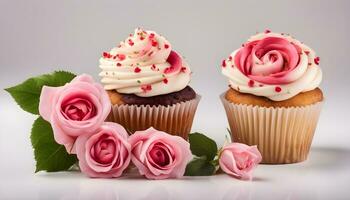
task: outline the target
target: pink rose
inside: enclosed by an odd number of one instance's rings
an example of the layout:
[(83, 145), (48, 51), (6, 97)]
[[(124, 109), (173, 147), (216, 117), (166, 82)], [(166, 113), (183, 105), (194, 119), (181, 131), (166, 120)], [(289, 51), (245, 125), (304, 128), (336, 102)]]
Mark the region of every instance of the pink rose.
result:
[(64, 145), (69, 153), (75, 153), (73, 146), (76, 138), (81, 135), (95, 132), (105, 120), (110, 112), (111, 108), (111, 104), (108, 95), (100, 84), (94, 82), (91, 76), (83, 74), (74, 78), (71, 82), (61, 87), (52, 87), (44, 86), (41, 93), (39, 107), (40, 114), (43, 118), (51, 123), (53, 130), (55, 139), (57, 143)]
[(149, 179), (154, 179), (177, 178), (182, 177), (185, 171), (186, 166), (188, 162), (192, 159), (192, 155), (190, 149), (189, 143), (182, 138), (177, 136), (173, 136), (161, 131), (156, 130), (152, 127), (144, 131), (138, 131), (129, 137), (129, 142), (131, 146), (132, 160), (138, 169), (141, 175), (145, 175)]
[(262, 157), (256, 146), (249, 146), (245, 144), (237, 143), (231, 143), (231, 144), (224, 146), (220, 155), (219, 162), (220, 167), (224, 172), (237, 178), (240, 178), (250, 180), (252, 179), (252, 171), (262, 159)]
[(86, 174), (91, 177), (101, 177), (106, 178), (113, 177), (117, 177), (121, 176), (122, 172), (127, 168), (130, 162), (131, 158), (131, 147), (127, 140), (128, 135), (125, 129), (120, 125), (115, 123), (109, 122), (105, 122), (97, 131), (89, 134), (84, 134), (78, 137), (76, 141), (76, 148), (77, 156), (79, 160), (79, 166), (82, 172)]

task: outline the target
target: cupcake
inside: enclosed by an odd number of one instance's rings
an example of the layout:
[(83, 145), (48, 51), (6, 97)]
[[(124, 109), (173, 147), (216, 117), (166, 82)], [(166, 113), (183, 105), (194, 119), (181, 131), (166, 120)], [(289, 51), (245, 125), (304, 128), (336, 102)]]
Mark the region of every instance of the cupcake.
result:
[(229, 88), (221, 97), (227, 116), (233, 140), (250, 145), (257, 145), (263, 157), (263, 163), (277, 164), (301, 162), (307, 158), (323, 102), (323, 93), (319, 87), (322, 77), (322, 72), (319, 66), (320, 59), (311, 48), (287, 34), (280, 34), (267, 31), (252, 36), (249, 40), (222, 62), (222, 72), (229, 80)]
[(190, 131), (197, 106), (200, 100), (200, 96), (188, 85), (191, 78), (191, 71), (188, 65), (179, 54), (172, 49), (172, 45), (162, 36), (153, 31), (146, 31), (137, 27), (134, 33), (109, 52), (104, 52), (100, 62), (101, 74), (102, 80), (101, 81), (108, 93), (113, 106), (112, 112), (109, 117), (109, 121), (117, 122), (129, 130), (130, 133), (152, 127), (174, 135), (180, 136), (186, 139)]

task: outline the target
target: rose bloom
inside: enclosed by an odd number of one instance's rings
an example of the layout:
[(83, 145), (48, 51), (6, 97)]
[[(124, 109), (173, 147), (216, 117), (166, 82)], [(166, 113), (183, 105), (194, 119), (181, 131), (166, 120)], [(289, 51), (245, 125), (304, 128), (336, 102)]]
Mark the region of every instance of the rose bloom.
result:
[(140, 174), (145, 176), (149, 179), (155, 179), (178, 178), (183, 177), (187, 163), (192, 159), (192, 156), (189, 143), (182, 138), (178, 136), (174, 136), (161, 131), (156, 130), (152, 127), (144, 131), (138, 131), (129, 137), (129, 142), (131, 146), (132, 157), (132, 161), (136, 166), (139, 170)]
[(222, 170), (226, 173), (235, 177), (248, 180), (252, 180), (252, 172), (261, 161), (262, 157), (256, 146), (249, 146), (245, 144), (237, 143), (231, 143), (231, 144), (224, 146), (221, 152), (219, 159), (219, 164)]
[(127, 168), (130, 162), (131, 158), (131, 147), (127, 140), (128, 135), (125, 129), (120, 125), (115, 123), (109, 122), (105, 122), (95, 133), (85, 134), (78, 137), (76, 141), (76, 150), (77, 156), (79, 160), (79, 166), (82, 172), (86, 174), (91, 177), (101, 177), (106, 178), (117, 177), (121, 176), (122, 172)]
[(39, 109), (40, 115), (47, 121), (51, 123), (53, 130), (55, 139), (57, 143), (64, 145), (69, 153), (73, 153), (76, 151), (73, 147), (75, 140), (78, 136), (96, 131), (107, 117), (111, 109), (111, 104), (108, 95), (100, 84), (94, 82), (91, 76), (83, 74), (74, 78), (71, 82), (61, 87), (52, 87), (44, 86), (42, 89), (40, 98)]

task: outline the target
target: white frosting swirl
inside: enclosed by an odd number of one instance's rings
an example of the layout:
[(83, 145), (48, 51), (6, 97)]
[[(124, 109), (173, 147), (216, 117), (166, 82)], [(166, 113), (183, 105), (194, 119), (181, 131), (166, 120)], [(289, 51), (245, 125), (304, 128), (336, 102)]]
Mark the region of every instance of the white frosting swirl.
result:
[(183, 60), (176, 52), (172, 51), (171, 44), (163, 37), (152, 31), (145, 31), (139, 28), (124, 41), (119, 44), (119, 46), (114, 48), (108, 53), (105, 52), (102, 58), (100, 58), (100, 67), (103, 71), (99, 74), (102, 78), (101, 82), (103, 83), (106, 90), (115, 90), (120, 93), (133, 94), (143, 97), (147, 97), (171, 93), (174, 92), (179, 91), (186, 87), (190, 81), (191, 71), (187, 64)]
[[(247, 43), (237, 50), (232, 53), (229, 58), (223, 61), (222, 72), (229, 80), (230, 87), (242, 93), (248, 93), (259, 96), (263, 96), (275, 101), (282, 101), (291, 98), (299, 93), (312, 90), (319, 86), (322, 79), (322, 71), (318, 65), (319, 59), (311, 48), (290, 36), (285, 34), (280, 34), (274, 33), (267, 31), (269, 32), (260, 33), (250, 38)], [(251, 55), (244, 54), (247, 58), (244, 63), (236, 57), (246, 44), (247, 44), (261, 41), (268, 38), (281, 38), (286, 40), (296, 48), (298, 52), (298, 61), (293, 69), (289, 68), (288, 62), (292, 62), (290, 58), (285, 52), (279, 52), (275, 50), (276, 44), (271, 45), (265, 48), (261, 47), (265, 54), (257, 58), (254, 51)], [(271, 59), (271, 54), (274, 54), (274, 58)], [(241, 64), (239, 62), (245, 66), (236, 67)], [(246, 72), (247, 66), (250, 67)]]

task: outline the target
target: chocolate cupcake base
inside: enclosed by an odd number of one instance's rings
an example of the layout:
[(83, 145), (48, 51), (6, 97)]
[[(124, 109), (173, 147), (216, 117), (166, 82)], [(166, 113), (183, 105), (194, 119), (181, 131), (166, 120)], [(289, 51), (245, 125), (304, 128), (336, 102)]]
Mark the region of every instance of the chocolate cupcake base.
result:
[(136, 95), (132, 94), (121, 94), (117, 92), (114, 90), (109, 90), (107, 91), (111, 100), (113, 106), (117, 104), (120, 105), (126, 104), (131, 105), (140, 105), (159, 106), (157, 105), (167, 106), (195, 99), (196, 98), (196, 94), (194, 90), (189, 86), (188, 86), (183, 89), (177, 92), (170, 93), (170, 94), (161, 95), (150, 97), (140, 97)]
[[(187, 139), (191, 130), (192, 124), (197, 107), (201, 97), (195, 93), (192, 88), (186, 86), (186, 88), (178, 92), (151, 98), (155, 100), (154, 101), (149, 97), (137, 97), (133, 95), (121, 95), (114, 92), (109, 92), (110, 97), (113, 105), (112, 107), (112, 111), (107, 120), (118, 123), (125, 127), (131, 134), (136, 131), (148, 129), (150, 127), (166, 132), (170, 134), (179, 136), (185, 139)], [(124, 101), (130, 102), (128, 104)]]

